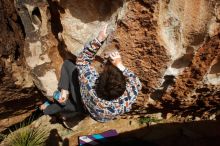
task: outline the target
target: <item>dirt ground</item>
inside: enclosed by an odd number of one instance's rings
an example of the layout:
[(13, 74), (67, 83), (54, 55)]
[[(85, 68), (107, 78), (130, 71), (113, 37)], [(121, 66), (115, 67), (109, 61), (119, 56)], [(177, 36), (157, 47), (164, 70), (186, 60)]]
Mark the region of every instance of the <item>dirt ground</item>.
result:
[[(179, 122), (175, 122), (179, 118), (175, 117), (175, 116), (169, 119), (162, 119), (158, 122), (153, 122), (145, 123), (141, 124), (138, 117), (130, 119), (118, 119), (105, 123), (100, 123), (95, 121), (88, 116), (84, 118), (75, 117), (70, 123), (75, 123), (72, 129), (67, 129), (63, 127), (60, 123), (56, 123), (51, 117), (47, 116), (43, 116), (36, 120), (29, 126), (34, 127), (42, 126), (50, 131), (48, 139), (46, 141), (46, 145), (51, 146), (74, 146), (78, 145), (78, 140), (79, 136), (89, 135), (94, 134), (98, 134), (110, 130), (117, 130), (118, 136), (111, 138), (106, 139), (110, 143), (106, 144), (99, 144), (102, 145), (127, 145), (131, 146), (136, 145), (147, 146), (145, 145), (154, 146), (186, 146), (184, 145), (193, 146), (216, 146), (220, 144), (219, 136), (219, 126), (220, 122), (219, 119), (215, 121), (207, 120), (201, 121)], [(3, 141), (2, 145), (6, 144)]]

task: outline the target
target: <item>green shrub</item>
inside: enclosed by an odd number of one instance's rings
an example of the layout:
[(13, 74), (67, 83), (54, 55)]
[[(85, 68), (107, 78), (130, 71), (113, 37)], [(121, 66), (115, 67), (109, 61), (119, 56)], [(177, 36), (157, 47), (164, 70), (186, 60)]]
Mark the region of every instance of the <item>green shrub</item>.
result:
[(25, 127), (21, 129), (12, 133), (8, 136), (6, 141), (7, 145), (12, 146), (41, 146), (45, 145), (45, 141), (46, 141), (49, 135), (49, 130), (42, 127), (33, 128), (31, 127)]
[(142, 117), (139, 119), (139, 123), (142, 124), (146, 123), (155, 122), (156, 123), (162, 121), (160, 120), (155, 118), (149, 117)]

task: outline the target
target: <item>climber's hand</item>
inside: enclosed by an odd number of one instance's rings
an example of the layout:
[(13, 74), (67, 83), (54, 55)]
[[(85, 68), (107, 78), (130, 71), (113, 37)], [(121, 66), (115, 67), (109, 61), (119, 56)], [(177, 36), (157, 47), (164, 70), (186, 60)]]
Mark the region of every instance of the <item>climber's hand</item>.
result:
[(43, 111), (44, 110), (45, 110), (47, 106), (44, 104), (43, 104), (38, 108)]
[(118, 51), (114, 51), (114, 52), (109, 53), (109, 58), (112, 64), (117, 67), (117, 65), (122, 64), (121, 57)]
[(58, 102), (61, 103), (61, 104), (66, 102), (67, 98), (66, 97), (63, 97), (59, 98)]
[(51, 102), (54, 102), (54, 98), (52, 97), (51, 97), (47, 99)]
[(108, 34), (106, 32), (108, 24), (106, 24), (101, 31), (100, 31), (98, 36), (97, 39), (101, 42), (105, 41), (106, 37), (107, 39)]
[(109, 53), (109, 58), (112, 64), (122, 71), (124, 71), (125, 68), (122, 62), (121, 57), (121, 56), (118, 51), (114, 51), (114, 52)]

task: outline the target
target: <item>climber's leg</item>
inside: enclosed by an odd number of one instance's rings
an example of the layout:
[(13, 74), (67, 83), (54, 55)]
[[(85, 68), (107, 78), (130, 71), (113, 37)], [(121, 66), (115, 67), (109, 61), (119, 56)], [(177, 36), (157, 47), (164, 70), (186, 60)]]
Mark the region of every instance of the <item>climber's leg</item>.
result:
[(70, 60), (65, 60), (62, 67), (61, 72), (60, 80), (58, 86), (59, 90), (60, 89), (68, 90), (70, 92), (70, 96), (69, 98), (70, 100), (68, 104), (68, 108), (72, 109), (74, 108), (70, 106), (71, 102), (77, 111), (81, 111), (82, 107), (80, 92), (79, 84), (78, 79), (78, 75), (76, 67)]

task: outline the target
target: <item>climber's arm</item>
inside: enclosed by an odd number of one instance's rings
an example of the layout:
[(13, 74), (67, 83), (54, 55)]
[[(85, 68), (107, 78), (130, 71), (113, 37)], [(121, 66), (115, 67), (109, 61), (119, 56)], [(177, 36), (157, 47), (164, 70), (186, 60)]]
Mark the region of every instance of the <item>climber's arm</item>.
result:
[(142, 87), (141, 83), (138, 77), (131, 71), (127, 68), (126, 67), (123, 71), (123, 75), (127, 77), (128, 80), (126, 82), (126, 90), (123, 95), (122, 97), (121, 95), (121, 99), (124, 104), (123, 103), (123, 108), (121, 109), (124, 109), (120, 112), (123, 112), (121, 113), (128, 112), (131, 110), (133, 102), (134, 104), (137, 98), (138, 94)]
[(141, 83), (139, 79), (134, 73), (124, 66), (122, 62), (121, 57), (118, 51), (114, 52), (113, 52), (109, 55), (111, 63), (119, 69), (127, 79), (126, 84), (126, 89), (124, 93), (119, 99), (119, 101), (122, 107), (118, 109), (123, 109), (118, 111), (119, 114), (122, 114), (126, 112), (129, 112), (132, 106), (132, 105), (136, 100), (138, 93), (141, 89), (142, 87)]
[(107, 25), (102, 29), (104, 30), (100, 31), (98, 37), (93, 40), (88, 44), (86, 44), (83, 50), (77, 58), (77, 60), (76, 64), (79, 66), (81, 66), (90, 65), (95, 56), (97, 52), (101, 46), (103, 41), (106, 39), (107, 35), (106, 33)]
[(79, 66), (90, 65), (93, 60), (95, 56), (95, 55), (99, 49), (101, 45), (99, 45), (97, 39), (94, 39), (94, 40), (90, 42), (91, 43), (85, 45), (83, 50), (79, 55), (77, 58), (77, 60), (76, 64)]
[(126, 68), (123, 64), (121, 58), (121, 57), (118, 51), (116, 51), (111, 53), (110, 52), (109, 56), (112, 64), (117, 67), (117, 68), (123, 72), (123, 75), (127, 77), (130, 83), (132, 83), (131, 85), (138, 90), (141, 90), (142, 86), (140, 81), (138, 77), (131, 71)]

